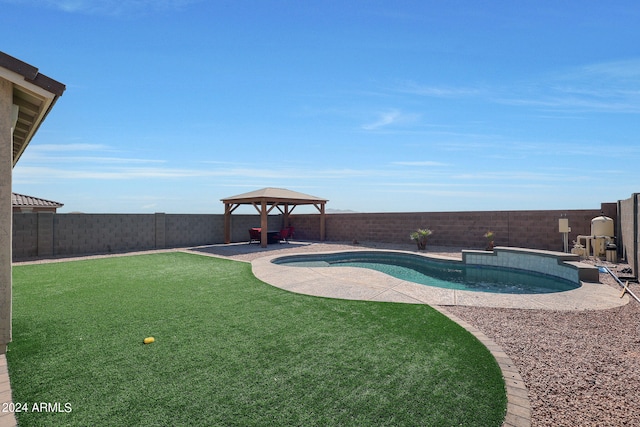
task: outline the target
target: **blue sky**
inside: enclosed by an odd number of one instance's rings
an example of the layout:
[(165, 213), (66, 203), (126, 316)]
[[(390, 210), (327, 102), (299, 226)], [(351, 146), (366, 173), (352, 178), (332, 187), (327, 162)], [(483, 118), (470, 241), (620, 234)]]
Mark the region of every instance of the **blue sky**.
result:
[(383, 1), (47, 0), (0, 0), (0, 50), (39, 68), (41, 72), (68, 86), (14, 170), (13, 191), (65, 203), (61, 212), (188, 213), (223, 213), (221, 198), (265, 187), (282, 187), (330, 199), (327, 209), (368, 212), (554, 209), (592, 209), (640, 191), (637, 168), (640, 161), (640, 9), (636, 1)]

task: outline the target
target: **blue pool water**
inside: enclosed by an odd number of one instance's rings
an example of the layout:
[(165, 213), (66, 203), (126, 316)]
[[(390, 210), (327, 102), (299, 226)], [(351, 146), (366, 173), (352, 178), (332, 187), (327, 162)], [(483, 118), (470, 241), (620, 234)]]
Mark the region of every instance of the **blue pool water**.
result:
[(345, 266), (366, 268), (376, 270), (397, 278), (419, 284), (443, 288), (496, 293), (519, 294), (536, 294), (560, 292), (578, 288), (581, 284), (534, 272), (486, 266), (466, 265), (457, 261), (438, 260), (414, 254), (376, 251), (360, 251), (329, 254), (310, 254), (286, 256), (272, 260), (277, 264), (304, 267), (336, 267)]

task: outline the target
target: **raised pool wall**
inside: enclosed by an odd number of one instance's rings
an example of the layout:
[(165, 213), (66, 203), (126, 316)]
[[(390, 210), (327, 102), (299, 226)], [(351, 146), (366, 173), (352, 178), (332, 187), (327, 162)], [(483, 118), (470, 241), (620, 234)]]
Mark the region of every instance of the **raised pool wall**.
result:
[(556, 277), (576, 283), (581, 281), (594, 282), (599, 282), (599, 272), (597, 268), (591, 265), (580, 262), (577, 255), (560, 252), (508, 247), (497, 247), (492, 251), (462, 250), (462, 262), (469, 265), (499, 267), (537, 272), (538, 273)]

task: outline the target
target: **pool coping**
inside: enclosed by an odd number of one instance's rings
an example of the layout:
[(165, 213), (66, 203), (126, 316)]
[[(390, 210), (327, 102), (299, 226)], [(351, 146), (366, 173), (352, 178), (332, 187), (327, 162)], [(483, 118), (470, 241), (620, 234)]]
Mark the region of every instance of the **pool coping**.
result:
[[(444, 306), (475, 306), (500, 308), (562, 310), (602, 310), (626, 305), (629, 300), (627, 296), (620, 298), (618, 291), (605, 284), (583, 281), (580, 287), (572, 290), (547, 294), (502, 294), (439, 288), (413, 283), (389, 276), (381, 272), (354, 267), (305, 267), (280, 265), (272, 263), (273, 259), (289, 255), (276, 254), (258, 258), (251, 262), (254, 275), (261, 280), (274, 286), (297, 293), (332, 298), (424, 304)], [(312, 255), (330, 254), (350, 252), (390, 252), (417, 255), (412, 251), (368, 249), (316, 252)], [(432, 255), (421, 255), (430, 258), (454, 263), (460, 261), (448, 257)]]
[[(262, 257), (251, 261), (253, 274), (259, 279), (273, 286), (292, 292), (321, 297), (420, 304), (427, 304), (452, 320), (472, 334), (489, 350), (498, 364), (505, 382), (507, 408), (502, 427), (529, 427), (531, 423), (531, 407), (526, 386), (517, 367), (503, 349), (476, 327), (449, 312), (445, 306), (462, 305), (507, 308), (561, 310), (596, 310), (617, 307), (629, 303), (628, 297), (621, 298), (616, 290), (604, 284), (583, 282), (578, 289), (550, 294), (525, 295), (499, 294), (437, 288), (404, 281), (377, 271), (353, 267), (294, 267), (272, 263), (274, 259), (289, 255), (280, 254)], [(416, 254), (412, 252), (392, 250), (363, 249), (317, 252), (313, 255), (358, 251), (367, 252), (374, 251)], [(461, 261), (444, 256), (428, 255), (432, 259), (455, 262)]]

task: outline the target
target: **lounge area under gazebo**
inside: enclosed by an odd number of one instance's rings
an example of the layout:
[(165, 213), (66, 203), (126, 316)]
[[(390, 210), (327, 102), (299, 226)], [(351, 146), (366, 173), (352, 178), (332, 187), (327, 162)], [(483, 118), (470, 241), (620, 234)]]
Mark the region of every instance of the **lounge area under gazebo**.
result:
[(262, 189), (225, 198), (220, 200), (225, 204), (224, 229), (224, 240), (226, 244), (231, 243), (231, 214), (241, 205), (253, 205), (260, 215), (261, 220), (260, 225), (261, 232), (260, 239), (260, 243), (263, 248), (267, 247), (268, 237), (268, 215), (274, 208), (278, 209), (283, 216), (284, 224), (285, 228), (289, 226), (289, 216), (296, 206), (301, 205), (312, 205), (316, 207), (320, 213), (320, 240), (324, 242), (325, 236), (325, 205), (329, 200), (314, 196), (286, 189), (266, 187)]

